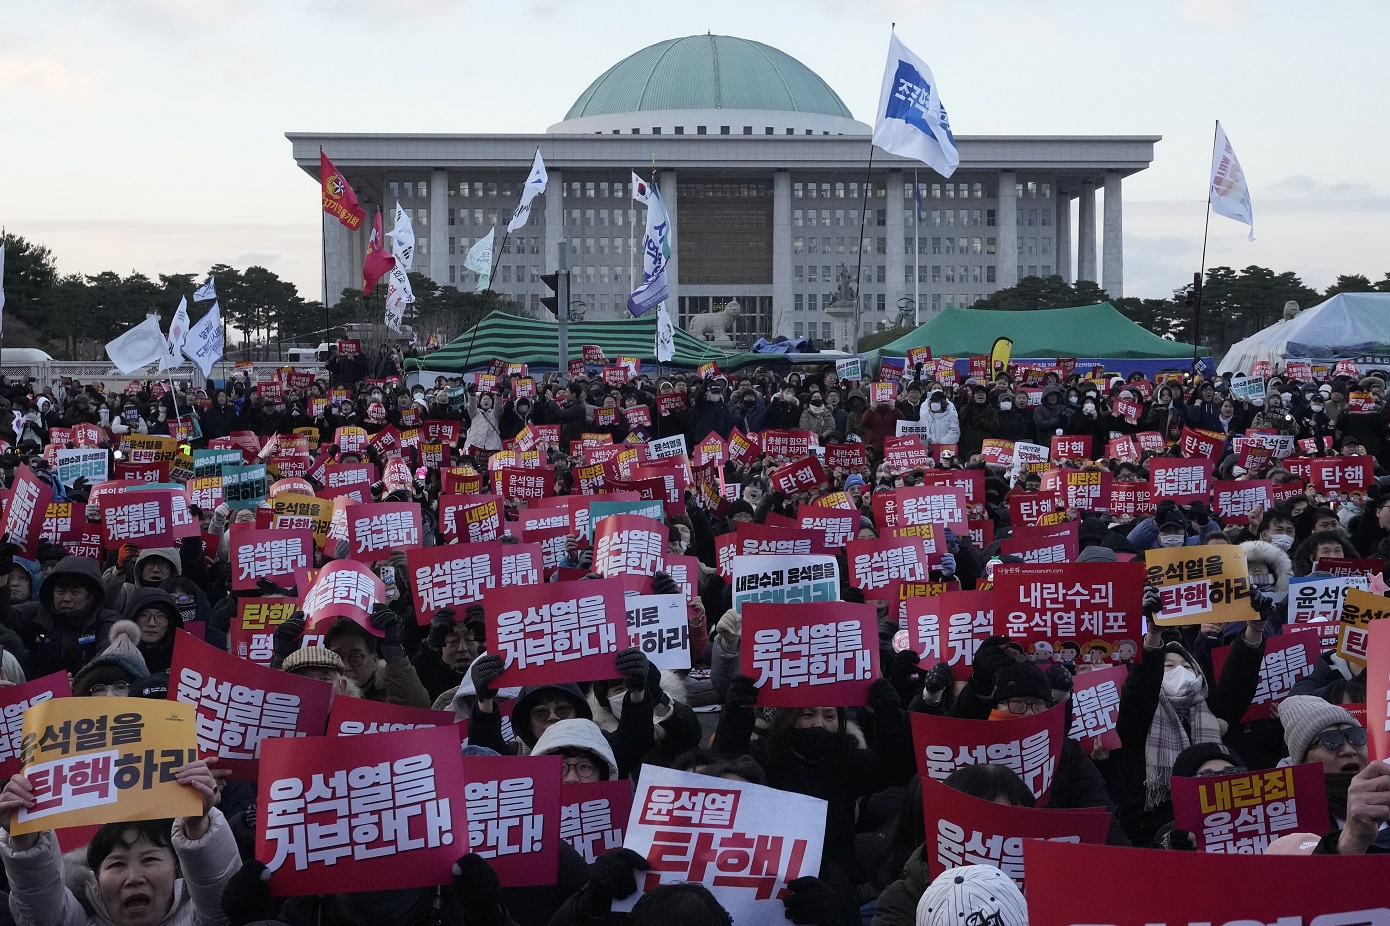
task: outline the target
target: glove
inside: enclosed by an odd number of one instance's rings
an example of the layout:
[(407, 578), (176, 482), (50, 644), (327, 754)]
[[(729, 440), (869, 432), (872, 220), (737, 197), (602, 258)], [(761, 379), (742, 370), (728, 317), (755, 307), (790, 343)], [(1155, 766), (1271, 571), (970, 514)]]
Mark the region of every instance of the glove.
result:
[(227, 883), (221, 898), (222, 909), (231, 926), (245, 926), (250, 923), (275, 919), (277, 903), (270, 889), (265, 863), (252, 859), (242, 863), (240, 868)]
[(446, 891), (441, 898), (441, 906), (453, 916), (444, 919), (476, 926), (501, 926), (507, 919), (499, 878), (490, 864), (480, 855), (470, 853), (459, 858), (452, 867), (453, 876), (452, 891)]
[(653, 593), (659, 595), (673, 595), (680, 594), (680, 588), (670, 575), (659, 570), (654, 576), (653, 581)]
[[(257, 589), (262, 595), (271, 596), (284, 596), (288, 594), (287, 590), (279, 586), (268, 578), (263, 577), (257, 580)], [(202, 538), (187, 538), (189, 540)]]
[(1272, 609), (1274, 602), (1272, 598), (1266, 595), (1258, 589), (1252, 587), (1250, 591), (1250, 605), (1258, 617), (1251, 619), (1266, 619), (1268, 611)]
[(500, 656), (490, 653), (486, 653), (473, 661), (470, 671), (477, 697), (482, 700), (490, 700), (496, 698), (498, 692), (493, 684), (505, 669), (505, 664)]
[(993, 691), (996, 671), (1013, 664), (1016, 660), (1003, 646), (1010, 640), (1005, 636), (995, 636), (986, 639), (978, 649), (972, 665), (972, 682), (980, 691)]
[(649, 662), (641, 650), (636, 647), (632, 647), (621, 651), (615, 656), (615, 664), (618, 672), (622, 677), (625, 687), (631, 690), (643, 690), (646, 686)]
[(885, 678), (879, 678), (872, 683), (868, 691), (868, 705), (876, 717), (883, 718), (896, 716), (901, 707), (901, 700), (891, 681)]
[(839, 911), (842, 905), (840, 895), (825, 882), (816, 877), (806, 876), (787, 882), (787, 895), (784, 899), (785, 917), (798, 926), (828, 926), (839, 921)]
[(444, 607), (438, 610), (431, 621), (426, 645), (431, 649), (437, 651), (441, 650), (456, 627), (454, 608)]
[(303, 634), (305, 629), (305, 618), (302, 611), (296, 611), (276, 629), (272, 639), (274, 657), (278, 661), (282, 661), (298, 648), (300, 638)]
[(942, 555), (941, 563), (939, 567), (939, 571), (943, 578), (948, 578), (955, 575), (956, 569), (956, 561), (955, 557), (952, 553), (948, 552)]
[(1161, 597), (1157, 587), (1150, 585), (1145, 585), (1143, 594), (1142, 609), (1145, 616), (1152, 617), (1157, 614), (1162, 610), (1162, 606)]
[(952, 683), (954, 679), (954, 674), (950, 665), (945, 662), (938, 662), (923, 676), (923, 692), (929, 694), (936, 694), (945, 691)]
[(588, 889), (591, 911), (600, 912), (610, 909), (612, 900), (628, 897), (637, 890), (635, 871), (647, 871), (651, 867), (647, 860), (631, 849), (621, 848), (608, 851), (596, 858), (590, 869)]
[(1050, 688), (1054, 691), (1071, 693), (1075, 687), (1072, 672), (1067, 666), (1055, 663), (1046, 670), (1046, 677)]
[(726, 634), (736, 639), (741, 638), (742, 617), (731, 608), (719, 619), (714, 628), (715, 632)]
[(847, 602), (862, 604), (866, 602), (862, 589), (850, 585), (846, 583), (842, 586), (841, 593), (841, 600)]
[(1194, 501), (1188, 507), (1188, 512), (1193, 522), (1199, 526), (1204, 526), (1210, 522), (1212, 511), (1204, 502), (1198, 501)]
[(952, 530), (948, 527), (945, 527), (944, 532), (945, 544), (949, 553), (953, 554), (959, 550), (959, 541)]
[(384, 632), (383, 642), (387, 645), (399, 645), (401, 640), (401, 634), (403, 623), (400, 616), (388, 605), (379, 602), (372, 610), (369, 619), (371, 626)]
[(140, 552), (140, 547), (134, 543), (126, 543), (120, 547), (117, 560), (117, 565), (118, 569), (124, 571), (133, 565), (133, 561), (137, 558)]
[(890, 677), (895, 685), (905, 689), (914, 675), (918, 673), (919, 654), (909, 648), (894, 654), (890, 668)]

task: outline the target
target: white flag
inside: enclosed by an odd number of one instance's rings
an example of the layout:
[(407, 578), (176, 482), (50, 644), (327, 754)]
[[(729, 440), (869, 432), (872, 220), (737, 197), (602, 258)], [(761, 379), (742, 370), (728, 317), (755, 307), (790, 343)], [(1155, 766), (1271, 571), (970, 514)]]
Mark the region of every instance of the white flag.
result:
[(646, 230), (642, 244), (644, 282), (635, 289), (628, 299), (628, 310), (635, 317), (643, 314), (666, 300), (669, 291), (667, 268), (672, 252), (670, 219), (658, 189), (648, 186)]
[(220, 308), (218, 302), (214, 301), (210, 311), (190, 328), (183, 349), (185, 354), (201, 371), (205, 378), (210, 377), (214, 366), (223, 356), (223, 336), (220, 317)]
[(160, 362), (160, 370), (176, 369), (183, 364), (184, 356), (182, 349), (190, 327), (187, 306), (187, 299), (181, 299), (180, 304), (172, 320), (166, 340), (164, 355)]
[(1249, 190), (1243, 170), (1223, 129), (1218, 121), (1214, 143), (1210, 183), (1210, 208), (1218, 214), (1247, 225), (1251, 228), (1247, 239), (1253, 242), (1253, 212)]
[(473, 292), (483, 292), (489, 288), (492, 268), (495, 229), (489, 229), (488, 233), (471, 247), (464, 260), (464, 266), (478, 274), (478, 281)]
[(634, 171), (632, 174), (632, 198), (644, 204), (648, 202), (650, 191), (650, 185), (644, 180)]
[(675, 328), (663, 302), (658, 308), (657, 315), (656, 337), (654, 353), (659, 363), (669, 362), (673, 359), (675, 350)]
[(408, 277), (407, 272), (399, 257), (396, 257), (388, 277), (388, 287), (386, 299), (385, 324), (393, 330), (399, 333), (403, 322), (406, 306), (415, 301)]
[(142, 322), (106, 344), (106, 352), (111, 361), (123, 374), (128, 375), (160, 361), (165, 355), (166, 342), (157, 315), (150, 315)]
[(959, 163), (959, 156), (946, 112), (931, 70), (922, 60), (905, 47), (894, 33), (891, 38), (872, 143), (890, 153), (921, 161), (944, 177), (951, 177)]
[(197, 289), (193, 295), (194, 302), (209, 301), (216, 301), (217, 297), (214, 284), (214, 277), (210, 276), (208, 281), (202, 286)]
[(412, 223), (408, 213), (401, 207), (398, 200), (396, 205), (395, 216), (395, 225), (387, 235), (393, 242), (391, 250), (393, 255), (399, 259), (407, 271), (413, 270), (413, 258), (415, 246), (415, 236)]
[(548, 180), (548, 175), (538, 147), (537, 148), (531, 172), (522, 190), (520, 201), (507, 227), (508, 232), (513, 232), (525, 226), (529, 218), (531, 203), (535, 197), (544, 194)]

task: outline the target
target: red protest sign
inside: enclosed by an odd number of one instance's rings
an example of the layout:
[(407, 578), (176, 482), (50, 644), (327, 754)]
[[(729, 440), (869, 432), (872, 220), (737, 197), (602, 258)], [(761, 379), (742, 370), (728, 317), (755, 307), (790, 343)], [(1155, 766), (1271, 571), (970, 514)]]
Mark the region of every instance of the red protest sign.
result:
[(794, 495), (798, 493), (811, 491), (827, 481), (821, 463), (812, 455), (805, 458), (777, 469), (770, 475), (770, 484), (774, 490), (785, 495)]
[[(850, 586), (861, 589), (866, 600), (890, 600), (894, 582), (928, 582), (931, 567), (940, 563), (946, 545), (933, 536), (929, 538), (915, 537), (894, 537), (850, 541), (846, 547)], [(937, 526), (932, 525), (934, 535)]]
[(563, 759), (557, 755), (540, 756), (466, 757), (462, 760), (465, 799), (466, 813), (469, 851), (487, 859), (504, 887), (554, 885), (558, 876), (561, 790)]
[(1027, 492), (1019, 490), (1012, 490), (1007, 495), (1010, 513), (1010, 523), (1018, 527), (1036, 525), (1048, 514), (1064, 511), (1065, 507), (1060, 492), (1054, 491)]
[(623, 838), (633, 801), (632, 787), (627, 780), (565, 783), (561, 784), (560, 838), (567, 842), (589, 865), (604, 852), (623, 846)]
[(485, 592), (495, 588), (500, 577), (501, 542), (480, 544), (454, 544), (406, 550), (407, 569), (416, 608), (417, 618), (421, 625), (427, 625), (438, 609), (445, 607), (461, 608), (481, 601)]
[(270, 871), (270, 888), (278, 897), (321, 893), (326, 884), (350, 885), (354, 891), (388, 890), (449, 884), (453, 862), (466, 850), (454, 837), (466, 807), (465, 778), (459, 774), (459, 736), (449, 728), (427, 728), (352, 738), (326, 737), (270, 743), (265, 751), (259, 787), (256, 856)]
[(1112, 482), (1108, 502), (1106, 506), (1109, 511), (1122, 518), (1130, 519), (1151, 514), (1155, 506), (1153, 498), (1153, 486), (1151, 482)]
[(742, 650), (740, 672), (755, 679), (759, 691), (758, 704), (768, 706), (866, 705), (869, 686), (878, 674), (877, 610), (873, 605), (830, 601), (817, 606), (814, 618), (809, 618), (804, 608), (798, 605), (747, 602), (742, 609), (746, 645)]
[(438, 501), (439, 533), (442, 539), (450, 542), (477, 543), (494, 541), (500, 538), (503, 522), (503, 506), (500, 497), (488, 494), (469, 494), (465, 495), (441, 495)]
[(1205, 458), (1214, 462), (1220, 459), (1225, 445), (1225, 436), (1218, 433), (1184, 426), (1179, 437), (1179, 450), (1184, 458)]
[(1142, 414), (1142, 407), (1140, 403), (1124, 399), (1117, 399), (1113, 407), (1114, 414), (1121, 417), (1127, 422), (1132, 425), (1137, 425)]
[(912, 733), (919, 774), (924, 781), (929, 778), (942, 782), (955, 770), (966, 765), (999, 764), (1007, 766), (1022, 778), (1040, 804), (1045, 804), (1058, 764), (1063, 744), (1064, 706), (1058, 705), (1039, 714), (994, 721), (976, 720), (911, 713)]
[(864, 443), (852, 443), (840, 444), (832, 443), (825, 446), (824, 465), (832, 469), (855, 469), (866, 465), (865, 448)]
[(255, 778), (265, 742), (277, 739), (323, 735), (332, 696), (330, 684), (258, 665), (206, 644), (183, 631), (176, 631), (167, 698), (193, 705), (197, 715), (197, 733), (199, 754), (219, 756), (219, 768), (230, 768), (240, 777)]
[(282, 587), (293, 587), (296, 570), (311, 568), (313, 564), (314, 540), (311, 531), (277, 528), (258, 530), (247, 524), (232, 524), (230, 530), (230, 556), (232, 568), (232, 587), (234, 591), (254, 589), (260, 580), (267, 579)]
[(1182, 505), (1200, 500), (1205, 502), (1209, 497), (1214, 466), (1211, 460), (1152, 459), (1149, 465), (1154, 498), (1169, 498)]
[[(1300, 626), (1289, 623), (1281, 634), (1267, 639), (1259, 674), (1259, 684), (1254, 696), (1241, 721), (1247, 723), (1272, 717), (1275, 705), (1290, 695), (1295, 684), (1315, 671), (1321, 650), (1321, 628), (1307, 625)], [(1223, 646), (1210, 650), (1214, 677), (1219, 677), (1230, 654), (1231, 646)], [(1335, 628), (1335, 624), (1326, 624), (1330, 628)]]
[(4, 532), (8, 537), (8, 542), (19, 548), (19, 554), (28, 559), (37, 559), (37, 551), (42, 532), (44, 519), (54, 494), (52, 486), (38, 477), (25, 465), (21, 464), (16, 470), (9, 497), (4, 513)]
[(762, 452), (767, 455), (793, 459), (809, 455), (815, 437), (811, 431), (803, 430), (783, 430), (773, 429), (760, 432)]
[(981, 457), (987, 464), (1009, 467), (1013, 465), (1014, 442), (995, 438), (988, 438), (983, 441)]
[[(187, 513), (187, 500), (183, 492), (170, 489), (147, 489), (136, 492), (132, 491), (104, 494), (99, 505), (108, 549), (115, 549), (127, 543), (134, 543), (143, 548), (177, 546), (179, 538), (188, 534), (177, 521), (184, 520), (191, 524), (191, 518)], [(182, 504), (183, 518), (175, 519), (176, 495)]]
[(923, 486), (874, 493), (872, 500), (875, 522), (882, 533), (900, 527), (915, 526), (929, 523), (944, 524), (959, 535), (965, 532), (968, 518), (964, 490), (956, 487), (936, 486)]
[(1104, 844), (1110, 825), (1110, 811), (1104, 807), (1062, 810), (1052, 810), (1009, 805), (971, 796), (924, 776), (921, 783), (927, 828), (925, 850), (929, 876), (935, 881), (946, 869), (969, 865), (985, 865), (997, 868), (1014, 880), (1021, 890), (1024, 886), (1023, 845), (1031, 840), (1052, 840), (1071, 843)]
[(311, 628), (343, 618), (349, 618), (377, 637), (384, 633), (371, 626), (368, 618), (374, 605), (386, 600), (384, 583), (367, 565), (350, 560), (340, 560), (328, 564), (319, 572), (303, 598), (303, 608), (306, 618), (306, 625)]
[(1001, 631), (1026, 647), (1032, 647), (1035, 655), (1047, 658), (1069, 644), (1078, 651), (1074, 659), (1096, 665), (1125, 663), (1138, 654), (1142, 627), (1142, 595), (1146, 569), (1142, 562), (1120, 563), (1065, 563), (1051, 564), (1001, 564), (996, 566), (993, 579)]
[(355, 453), (360, 454), (366, 451), (368, 439), (367, 431), (359, 426), (341, 426), (335, 430), (333, 442), (338, 448), (339, 454), (348, 453)]
[(1135, 462), (1139, 460), (1141, 454), (1138, 446), (1131, 435), (1122, 435), (1119, 437), (1110, 439), (1107, 443), (1105, 449), (1105, 457), (1123, 462)]
[[(1384, 908), (1385, 861), (1379, 856), (1323, 856), (1219, 855), (1026, 840), (1024, 854), (1029, 886), (1029, 926), (1071, 926), (1086, 923), (1103, 923), (1115, 926), (1151, 926), (1155, 924), (1223, 923), (1356, 924), (1377, 922), (1378, 911)], [(1077, 890), (1077, 885), (1110, 883), (1183, 885), (1181, 890), (1138, 890), (1128, 893), (1120, 904), (1112, 892)], [(1256, 885), (1260, 890), (1233, 890), (1232, 885)]]
[(887, 436), (884, 442), (884, 461), (893, 473), (905, 473), (913, 469), (930, 467), (934, 465), (931, 449), (914, 436), (905, 436), (901, 437)]
[(1167, 445), (1162, 433), (1154, 431), (1142, 431), (1134, 435), (1135, 440), (1141, 452), (1162, 452)]
[(328, 717), (327, 736), (351, 736), (440, 727), (455, 729), (460, 739), (467, 737), (467, 721), (456, 723), (453, 710), (434, 710), (352, 697), (337, 697), (334, 701)]
[(1335, 457), (1313, 459), (1311, 469), (1311, 485), (1325, 493), (1348, 493), (1354, 491), (1364, 491), (1375, 482), (1374, 469), (1374, 458), (1367, 456), (1357, 457)]
[(976, 652), (983, 641), (996, 633), (993, 591), (947, 591), (939, 595), (907, 598), (904, 626), (907, 631), (908, 648), (919, 655), (919, 665), (923, 668), (930, 668), (940, 662), (947, 662), (957, 680), (964, 680), (969, 677)]
[(602, 519), (595, 527), (593, 543), (594, 547), (593, 570), (607, 577), (628, 574), (651, 576), (662, 570), (664, 552), (667, 545), (667, 528), (663, 523), (647, 517), (631, 514), (614, 514)]
[(360, 503), (347, 509), (347, 538), (349, 543), (348, 558), (368, 562), (383, 559), (395, 550), (408, 549), (420, 546), (422, 542), (421, 512), (419, 504), (414, 502), (398, 503)]
[(1228, 481), (1218, 480), (1213, 484), (1212, 495), (1214, 512), (1225, 522), (1228, 518), (1248, 517), (1256, 509), (1267, 510), (1271, 507), (1270, 492), (1272, 485), (1269, 480), (1246, 480)]
[(1055, 460), (1078, 459), (1092, 459), (1091, 449), (1093, 440), (1092, 435), (1054, 435), (1051, 439), (1051, 459)]
[(611, 678), (615, 673), (613, 657), (628, 640), (623, 585), (616, 579), (548, 583), (497, 590), (484, 601), (489, 627), (489, 650), (503, 657), (507, 666), (500, 683), (508, 686), (590, 681)]
[(1011, 536), (1001, 542), (1001, 552), (1022, 557), (1026, 563), (1061, 563), (1075, 560), (1078, 554), (1079, 542), (1079, 522), (1071, 521), (1047, 527), (1020, 527), (1012, 529)]
[(33, 705), (55, 698), (72, 697), (71, 685), (67, 672), (61, 671), (35, 680), (0, 688), (0, 714), (3, 718), (3, 725), (0, 729), (0, 777), (9, 777), (20, 773), (22, 765), (22, 724), (24, 712)]
[(1071, 701), (1073, 720), (1067, 736), (1081, 743), (1088, 755), (1100, 748), (1113, 751), (1119, 749), (1121, 744), (1117, 730), (1117, 724), (1121, 687), (1128, 672), (1125, 666), (1112, 667), (1079, 672), (1075, 677)]
[(495, 481), (500, 494), (506, 498), (518, 501), (534, 501), (554, 494), (554, 468), (549, 466), (536, 468), (505, 467), (497, 471)]
[(325, 466), (322, 483), (324, 488), (317, 494), (325, 498), (334, 498), (342, 496), (350, 497), (358, 503), (365, 503), (371, 500), (370, 487), (373, 480), (370, 466), (366, 464), (336, 464)]
[(1111, 472), (1096, 470), (1051, 470), (1043, 474), (1041, 485), (1042, 491), (1053, 491), (1061, 496), (1064, 508), (1091, 511), (1101, 509), (1108, 500), (1113, 478)]
[(1367, 626), (1367, 707), (1366, 726), (1370, 733), (1370, 744), (1369, 755), (1371, 760), (1390, 761), (1390, 716), (1387, 712), (1387, 703), (1390, 699), (1390, 621), (1371, 621)]
[(1195, 778), (1172, 777), (1171, 786), (1175, 825), (1192, 834), (1197, 850), (1209, 853), (1261, 855), (1272, 841), (1287, 833), (1302, 832), (1322, 833), (1328, 826), (1328, 804), (1322, 764), (1309, 763), (1295, 766), (1213, 777)]
[(780, 528), (752, 523), (738, 522), (732, 536), (727, 534), (719, 536), (717, 547), (717, 560), (721, 573), (727, 577), (731, 559), (738, 555), (805, 555), (828, 552), (823, 532), (793, 528)]
[(300, 608), (296, 598), (274, 597), (238, 597), (237, 602), (237, 612), (232, 620), (229, 643), (230, 652), (237, 657), (267, 667), (271, 665), (273, 654), (273, 634), (277, 627), (292, 616)]
[(817, 505), (808, 505), (803, 503), (798, 508), (798, 529), (824, 532), (825, 538), (824, 545), (826, 549), (842, 546), (856, 536), (860, 523), (860, 516), (856, 510), (843, 511)]
[(1362, 559), (1321, 557), (1316, 560), (1315, 568), (1319, 571), (1325, 571), (1336, 577), (1359, 575), (1380, 575), (1384, 565), (1383, 561), (1376, 559)]

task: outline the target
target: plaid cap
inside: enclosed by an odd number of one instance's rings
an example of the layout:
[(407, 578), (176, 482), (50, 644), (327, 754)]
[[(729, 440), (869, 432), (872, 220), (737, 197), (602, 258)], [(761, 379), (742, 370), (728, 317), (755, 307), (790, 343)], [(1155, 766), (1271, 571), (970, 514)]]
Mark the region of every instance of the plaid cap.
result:
[(289, 655), (284, 661), (281, 667), (283, 671), (292, 673), (305, 668), (324, 668), (345, 674), (345, 666), (341, 658), (334, 652), (326, 647), (318, 646), (309, 646), (297, 650)]

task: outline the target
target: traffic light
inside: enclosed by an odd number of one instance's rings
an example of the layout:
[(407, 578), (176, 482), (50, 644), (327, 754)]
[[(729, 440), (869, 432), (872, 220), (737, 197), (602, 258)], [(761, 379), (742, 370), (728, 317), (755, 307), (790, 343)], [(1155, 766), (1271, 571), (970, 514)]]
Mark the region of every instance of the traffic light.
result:
[(541, 304), (553, 312), (558, 319), (559, 315), (559, 272), (548, 274), (542, 274), (539, 279), (556, 295), (544, 296), (540, 299)]
[(1185, 305), (1190, 308), (1194, 306), (1198, 299), (1202, 283), (1200, 272), (1194, 274), (1194, 278), (1193, 282), (1187, 289), (1185, 301)]

